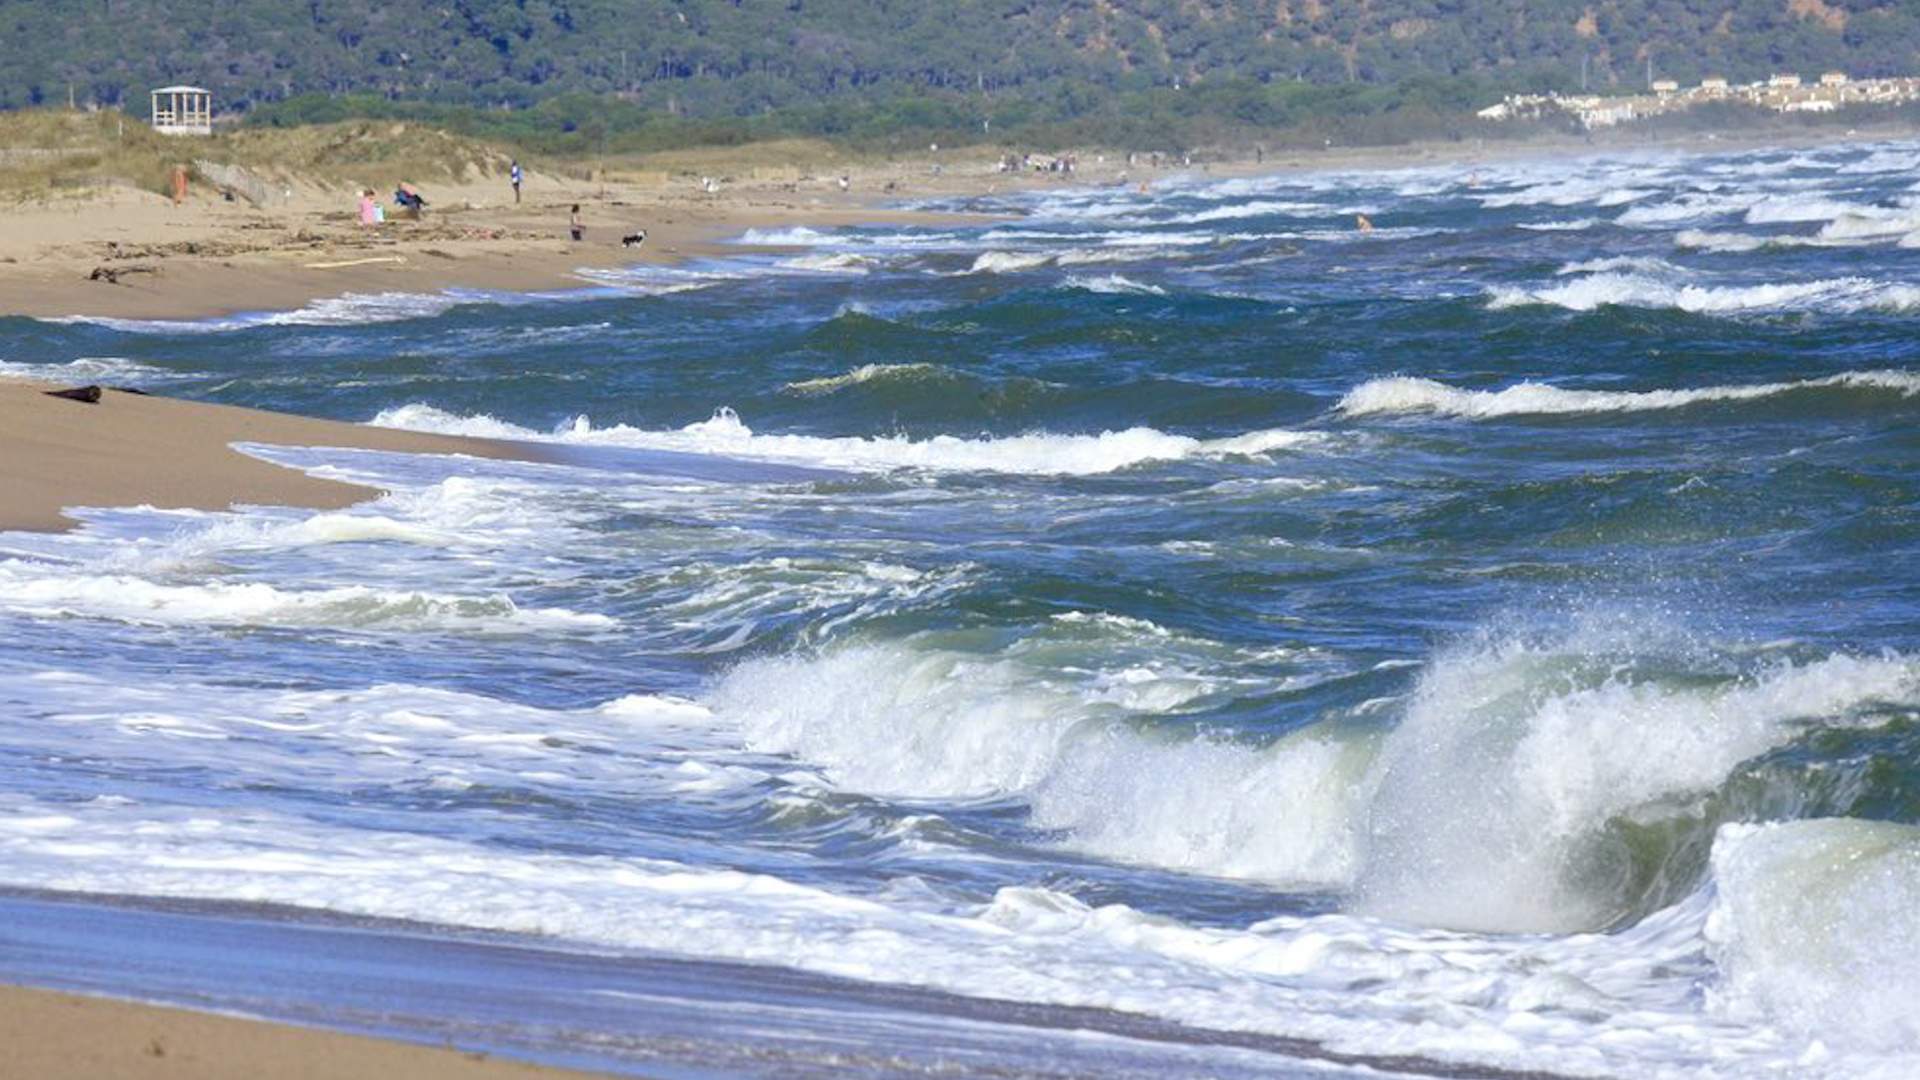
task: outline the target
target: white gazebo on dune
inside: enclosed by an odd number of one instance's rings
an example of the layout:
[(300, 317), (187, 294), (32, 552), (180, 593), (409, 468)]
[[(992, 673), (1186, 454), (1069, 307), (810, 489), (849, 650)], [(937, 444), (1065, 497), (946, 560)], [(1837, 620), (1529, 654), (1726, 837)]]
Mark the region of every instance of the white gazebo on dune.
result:
[(151, 123), (155, 131), (164, 134), (187, 135), (212, 135), (211, 92), (203, 88), (181, 85), (161, 88), (152, 91)]

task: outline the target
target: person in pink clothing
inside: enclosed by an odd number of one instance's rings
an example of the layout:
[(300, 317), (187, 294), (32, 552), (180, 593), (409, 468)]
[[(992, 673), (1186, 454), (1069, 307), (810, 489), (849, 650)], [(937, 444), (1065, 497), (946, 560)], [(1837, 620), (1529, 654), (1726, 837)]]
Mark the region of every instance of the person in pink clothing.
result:
[(358, 211), (360, 224), (364, 226), (371, 226), (378, 223), (377, 207), (373, 191), (364, 188), (360, 198)]

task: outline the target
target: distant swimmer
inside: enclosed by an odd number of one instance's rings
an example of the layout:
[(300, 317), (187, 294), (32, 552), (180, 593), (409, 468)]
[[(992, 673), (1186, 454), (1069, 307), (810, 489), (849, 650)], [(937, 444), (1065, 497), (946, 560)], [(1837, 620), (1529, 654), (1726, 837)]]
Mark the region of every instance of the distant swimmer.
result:
[(1355, 218), (1356, 228), (1363, 233), (1369, 233), (1373, 231), (1374, 226), (1370, 219), (1363, 213), (1356, 213)]

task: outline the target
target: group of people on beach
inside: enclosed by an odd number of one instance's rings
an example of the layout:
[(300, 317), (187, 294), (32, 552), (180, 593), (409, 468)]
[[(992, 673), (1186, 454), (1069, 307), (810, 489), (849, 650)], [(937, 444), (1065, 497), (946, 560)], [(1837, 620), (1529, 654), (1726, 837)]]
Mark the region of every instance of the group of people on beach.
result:
[[(409, 183), (401, 182), (393, 192), (393, 203), (414, 220), (420, 220), (428, 201)], [(386, 219), (385, 208), (378, 201), (373, 188), (363, 188), (360, 193), (357, 215), (361, 226), (376, 226), (384, 223)]]
[(1072, 174), (1076, 170), (1078, 163), (1077, 154), (1068, 153), (1049, 158), (1038, 158), (1030, 153), (1016, 155), (1009, 153), (1002, 158), (997, 167), (997, 171), (1004, 173), (1014, 173), (1027, 171)]

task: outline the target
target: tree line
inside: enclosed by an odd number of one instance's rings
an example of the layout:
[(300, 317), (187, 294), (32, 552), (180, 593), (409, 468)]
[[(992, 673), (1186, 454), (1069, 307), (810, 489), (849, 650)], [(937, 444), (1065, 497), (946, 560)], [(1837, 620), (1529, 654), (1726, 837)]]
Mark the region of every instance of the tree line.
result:
[(436, 115), (458, 127), (584, 146), (600, 141), (664, 145), (804, 133), (872, 141), (905, 131), (1101, 133), (1129, 146), (1252, 128), (1293, 130), (1302, 140), (1335, 123), (1365, 139), (1419, 126), (1433, 128), (1508, 91), (1640, 89), (1648, 78), (1756, 80), (1778, 70), (1895, 76), (1920, 70), (1920, 5), (1859, 0), (641, 0), (0, 0), (0, 107), (90, 103), (145, 114), (148, 88), (182, 81), (213, 89), (220, 109), (279, 124), (340, 115)]

